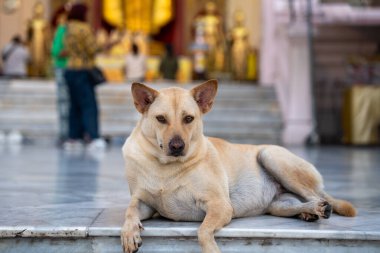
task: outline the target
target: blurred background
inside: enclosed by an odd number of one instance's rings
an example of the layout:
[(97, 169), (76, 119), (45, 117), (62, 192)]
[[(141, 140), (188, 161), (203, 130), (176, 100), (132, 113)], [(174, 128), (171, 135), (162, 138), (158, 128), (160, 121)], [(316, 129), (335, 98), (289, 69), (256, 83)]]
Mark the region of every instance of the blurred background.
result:
[[(87, 22), (93, 31), (94, 42), (99, 49), (95, 56), (95, 63), (102, 71), (107, 81), (105, 85), (97, 87), (100, 115), (101, 136), (108, 141), (121, 142), (130, 133), (138, 118), (131, 101), (129, 86), (132, 81), (139, 80), (159, 88), (169, 85), (190, 86), (212, 78), (218, 79), (221, 86), (214, 111), (205, 117), (205, 130), (207, 134), (245, 143), (272, 143), (290, 145), (320, 144), (359, 145), (380, 145), (380, 1), (374, 0), (216, 0), (76, 0), (0, 0), (0, 47), (2, 51), (0, 89), (0, 142), (29, 142), (58, 139), (60, 129), (59, 90), (53, 46), (58, 26), (66, 24), (70, 8), (78, 3), (87, 5)], [(131, 55), (143, 55), (143, 64), (141, 68), (127, 57)], [(24, 51), (16, 51), (14, 44), (20, 44)], [(25, 71), (11, 72), (19, 67)]]

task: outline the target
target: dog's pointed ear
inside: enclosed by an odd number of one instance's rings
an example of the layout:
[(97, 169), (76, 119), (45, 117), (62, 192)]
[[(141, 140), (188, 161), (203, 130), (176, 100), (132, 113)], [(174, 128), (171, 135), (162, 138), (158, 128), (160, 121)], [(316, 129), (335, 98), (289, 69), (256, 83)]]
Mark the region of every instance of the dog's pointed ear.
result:
[(146, 112), (149, 108), (149, 106), (153, 103), (159, 92), (147, 86), (140, 83), (133, 83), (131, 87), (131, 89), (136, 109), (141, 113), (142, 113)]
[(192, 94), (200, 109), (203, 114), (207, 113), (211, 108), (213, 104), (215, 96), (216, 96), (218, 86), (217, 81), (218, 80), (213, 79), (206, 82), (193, 88), (191, 91)]

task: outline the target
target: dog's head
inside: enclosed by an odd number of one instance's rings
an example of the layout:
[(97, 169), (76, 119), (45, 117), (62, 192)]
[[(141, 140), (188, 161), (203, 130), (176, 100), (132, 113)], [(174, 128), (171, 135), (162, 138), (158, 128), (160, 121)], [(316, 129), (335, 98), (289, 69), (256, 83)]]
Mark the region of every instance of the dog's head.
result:
[(143, 135), (155, 149), (155, 154), (159, 156), (159, 160), (165, 163), (175, 161), (184, 161), (186, 157), (197, 149), (197, 143), (203, 136), (203, 130), (202, 115), (206, 113), (211, 109), (217, 90), (217, 80), (210, 80), (190, 90), (175, 87), (163, 89), (158, 91), (139, 83), (132, 83), (132, 91), (135, 107), (142, 115), (139, 126)]

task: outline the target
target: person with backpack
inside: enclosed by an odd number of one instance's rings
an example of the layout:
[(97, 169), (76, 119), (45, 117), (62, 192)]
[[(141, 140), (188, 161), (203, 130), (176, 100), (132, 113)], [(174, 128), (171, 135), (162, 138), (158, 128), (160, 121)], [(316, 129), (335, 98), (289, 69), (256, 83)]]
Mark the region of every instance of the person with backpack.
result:
[(27, 65), (30, 58), (30, 54), (27, 48), (23, 44), (20, 35), (16, 35), (12, 38), (11, 42), (6, 45), (2, 51), (3, 71), (3, 75), (7, 77), (14, 78), (23, 78), (27, 76)]
[(98, 103), (96, 98), (96, 94), (94, 78), (91, 74), (95, 66), (95, 55), (102, 50), (96, 43), (95, 36), (87, 20), (87, 8), (86, 4), (76, 3), (71, 8), (68, 14), (67, 30), (65, 36), (65, 50), (67, 50), (68, 61), (64, 76), (68, 87), (70, 99), (69, 124), (69, 140), (64, 143), (63, 148), (67, 150), (81, 149), (84, 141), (88, 150), (105, 150), (106, 146), (105, 140), (100, 136)]

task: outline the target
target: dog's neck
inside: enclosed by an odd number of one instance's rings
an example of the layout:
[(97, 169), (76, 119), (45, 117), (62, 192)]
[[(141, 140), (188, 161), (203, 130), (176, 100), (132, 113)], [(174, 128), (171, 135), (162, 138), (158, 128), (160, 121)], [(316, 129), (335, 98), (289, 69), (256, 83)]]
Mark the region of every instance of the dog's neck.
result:
[(145, 154), (148, 154), (152, 157), (148, 157), (148, 159), (153, 160), (161, 164), (173, 165), (183, 167), (187, 167), (193, 165), (203, 159), (207, 152), (208, 140), (203, 134), (199, 136), (197, 140), (193, 142), (185, 156), (174, 157), (172, 156), (168, 156), (162, 152), (162, 150), (158, 148), (155, 142), (155, 139), (150, 139), (144, 135), (140, 129), (136, 128), (133, 134), (138, 140), (136, 143), (140, 146), (140, 149), (144, 151)]

